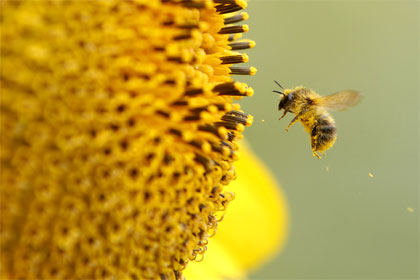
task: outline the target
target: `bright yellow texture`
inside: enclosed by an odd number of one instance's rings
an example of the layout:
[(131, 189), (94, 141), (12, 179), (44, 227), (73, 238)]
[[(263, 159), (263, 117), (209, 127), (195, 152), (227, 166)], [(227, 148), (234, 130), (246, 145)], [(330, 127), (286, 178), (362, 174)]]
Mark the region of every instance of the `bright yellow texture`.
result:
[(0, 277), (30, 279), (108, 279), (168, 279), (181, 278), (185, 265), (205, 253), (208, 238), (215, 230), (221, 213), (234, 196), (223, 189), (235, 176), (232, 162), (238, 158), (238, 141), (245, 126), (250, 125), (253, 119), (241, 111), (238, 105), (231, 104), (234, 98), (250, 95), (254, 92), (243, 83), (233, 83), (229, 73), (231, 64), (243, 62), (243, 56), (233, 51), (254, 44), (245, 42), (228, 46), (237, 37), (218, 33), (223, 26), (224, 13), (241, 10), (245, 2), (225, 1), (129, 1), (112, 0), (102, 1), (4, 1), (0, 2), (1, 54), (1, 149), (0, 196), (1, 200), (0, 243)]
[(257, 159), (246, 145), (241, 145), (240, 159), (236, 162), (235, 167), (239, 177), (227, 187), (236, 192), (236, 198), (231, 204), (218, 228), (217, 233), (210, 243), (206, 254), (202, 263), (190, 263), (185, 272), (186, 279), (201, 279), (205, 280), (224, 279), (241, 279), (246, 277), (246, 273), (256, 268), (275, 254), (285, 243), (288, 231), (288, 209), (285, 197), (276, 181), (262, 162)]

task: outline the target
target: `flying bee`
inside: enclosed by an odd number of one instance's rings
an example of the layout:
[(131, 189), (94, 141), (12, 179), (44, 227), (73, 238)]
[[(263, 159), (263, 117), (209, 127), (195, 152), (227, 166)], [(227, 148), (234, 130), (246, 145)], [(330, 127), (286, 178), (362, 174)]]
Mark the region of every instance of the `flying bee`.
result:
[(354, 90), (345, 90), (326, 96), (321, 96), (312, 90), (299, 85), (294, 89), (284, 89), (276, 80), (275, 82), (281, 89), (281, 91), (275, 90), (272, 91), (282, 95), (278, 108), (280, 110), (284, 110), (283, 115), (278, 119), (282, 119), (289, 111), (296, 115), (289, 124), (286, 131), (299, 120), (305, 129), (310, 135), (312, 151), (313, 155), (320, 159), (319, 152), (325, 155), (325, 151), (332, 147), (336, 140), (336, 125), (334, 120), (326, 109), (341, 111), (355, 105), (360, 101), (361, 97), (360, 93)]

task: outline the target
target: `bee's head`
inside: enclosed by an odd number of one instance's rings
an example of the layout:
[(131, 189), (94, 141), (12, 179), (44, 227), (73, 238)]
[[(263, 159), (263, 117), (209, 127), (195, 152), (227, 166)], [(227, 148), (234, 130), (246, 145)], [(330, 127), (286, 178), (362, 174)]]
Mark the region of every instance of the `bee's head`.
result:
[(280, 102), (278, 106), (278, 110), (280, 110), (284, 109), (285, 111), (289, 111), (289, 109), (293, 101), (294, 96), (294, 92), (288, 89), (284, 90), (283, 86), (281, 86), (277, 81), (273, 81), (281, 88), (281, 91), (275, 90), (272, 91), (275, 92), (281, 95), (282, 95)]
[(278, 110), (284, 109), (284, 110), (288, 111), (293, 101), (294, 93), (295, 92), (289, 92), (287, 93), (283, 93), (283, 95), (278, 106)]

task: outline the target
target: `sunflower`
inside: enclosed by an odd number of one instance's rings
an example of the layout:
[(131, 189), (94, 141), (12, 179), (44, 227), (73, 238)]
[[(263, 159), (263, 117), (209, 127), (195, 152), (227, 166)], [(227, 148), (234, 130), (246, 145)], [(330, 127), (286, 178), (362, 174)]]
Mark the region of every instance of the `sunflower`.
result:
[(0, 224), (1, 276), (5, 278), (44, 279), (104, 278), (159, 279), (179, 279), (188, 263), (201, 258), (226, 208), (233, 198), (233, 193), (224, 189), (235, 176), (233, 162), (238, 159), (238, 143), (245, 127), (252, 124), (252, 116), (245, 113), (233, 101), (253, 94), (253, 90), (245, 84), (233, 80), (231, 75), (254, 75), (255, 67), (234, 66), (239, 63), (248, 62), (248, 55), (236, 51), (253, 47), (254, 41), (239, 39), (249, 26), (238, 24), (249, 16), (241, 10), (247, 6), (243, 0), (124, 1), (120, 0), (73, 1), (2, 0), (0, 4), (1, 52), (0, 78), (1, 82), (1, 116), (0, 179), (1, 219)]

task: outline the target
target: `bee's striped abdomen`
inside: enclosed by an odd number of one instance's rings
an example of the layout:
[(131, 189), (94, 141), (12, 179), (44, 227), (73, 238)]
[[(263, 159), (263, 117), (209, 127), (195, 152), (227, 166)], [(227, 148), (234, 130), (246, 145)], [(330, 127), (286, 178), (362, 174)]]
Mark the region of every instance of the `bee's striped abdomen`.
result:
[(327, 113), (323, 113), (325, 114), (318, 115), (316, 119), (316, 123), (312, 129), (311, 136), (311, 142), (312, 150), (314, 153), (319, 151), (320, 152), (324, 151), (328, 149), (335, 143), (336, 137), (336, 126), (334, 120)]

